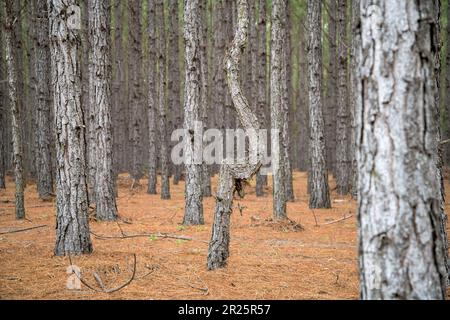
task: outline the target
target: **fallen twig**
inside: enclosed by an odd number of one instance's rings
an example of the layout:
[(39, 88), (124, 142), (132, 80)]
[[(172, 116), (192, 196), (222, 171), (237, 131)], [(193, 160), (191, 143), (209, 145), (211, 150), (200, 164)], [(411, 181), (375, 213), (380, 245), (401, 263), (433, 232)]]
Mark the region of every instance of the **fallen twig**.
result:
[(322, 224), (321, 225), (321, 226), (328, 225), (343, 221), (344, 220), (348, 219), (354, 216), (353, 215), (352, 213), (351, 215), (347, 216), (345, 216), (342, 218), (329, 222)]
[[(135, 279), (136, 269), (136, 254), (133, 254), (134, 261), (133, 266), (133, 270), (130, 279), (120, 286), (116, 288), (112, 289), (107, 289), (103, 284), (103, 282), (100, 277), (95, 271), (93, 274), (94, 278), (101, 288), (101, 290), (95, 288), (90, 285), (79, 275), (74, 271), (73, 272), (77, 277), (80, 281), (83, 284), (90, 289), (97, 292), (110, 293), (112, 293), (118, 291), (122, 289), (128, 285)], [(68, 255), (69, 259), (70, 265), (73, 265), (72, 262), (70, 254)]]
[(47, 227), (47, 225), (39, 225), (41, 226), (37, 226), (21, 229), (10, 230), (8, 231), (0, 232), (0, 236), (2, 234), (8, 234), (22, 232), (31, 230), (40, 228)]
[(107, 236), (95, 234), (95, 233), (91, 231), (90, 233), (100, 240), (115, 239), (126, 239), (144, 237), (153, 237), (162, 238), (175, 239), (189, 241), (197, 241), (206, 243), (210, 243), (209, 242), (201, 240), (194, 239), (190, 237), (184, 236), (179, 236), (170, 234), (160, 233), (148, 233), (138, 234), (115, 236)]

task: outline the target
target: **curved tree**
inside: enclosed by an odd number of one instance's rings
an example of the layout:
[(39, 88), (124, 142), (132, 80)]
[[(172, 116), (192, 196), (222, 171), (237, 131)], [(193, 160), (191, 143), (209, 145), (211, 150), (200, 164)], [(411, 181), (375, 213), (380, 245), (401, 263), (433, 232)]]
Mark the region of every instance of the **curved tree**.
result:
[(233, 205), (233, 198), (235, 193), (242, 195), (242, 190), (244, 183), (255, 175), (258, 171), (261, 165), (261, 149), (258, 144), (258, 132), (260, 128), (260, 124), (257, 117), (250, 107), (247, 100), (243, 94), (240, 82), (240, 73), (239, 64), (241, 60), (241, 55), (245, 47), (247, 41), (249, 20), (248, 15), (248, 4), (247, 0), (238, 0), (238, 14), (237, 27), (233, 41), (229, 50), (226, 56), (225, 63), (228, 85), (237, 115), (241, 123), (249, 138), (249, 153), (250, 157), (245, 164), (232, 164), (222, 163), (220, 170), (219, 180), (216, 198), (215, 212), (212, 233), (212, 237), (209, 246), (207, 265), (208, 269), (212, 270), (226, 266), (229, 253), (230, 231), (230, 221)]

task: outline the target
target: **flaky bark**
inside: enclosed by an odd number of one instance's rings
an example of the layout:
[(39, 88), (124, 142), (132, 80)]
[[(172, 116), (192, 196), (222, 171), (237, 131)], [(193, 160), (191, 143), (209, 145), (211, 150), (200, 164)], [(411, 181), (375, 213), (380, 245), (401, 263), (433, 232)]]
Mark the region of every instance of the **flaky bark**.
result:
[(337, 94), (337, 119), (336, 142), (336, 168), (335, 172), (336, 178), (336, 184), (337, 192), (342, 195), (347, 194), (350, 190), (349, 136), (350, 116), (348, 102), (347, 72), (348, 48), (346, 39), (347, 35), (346, 30), (346, 1), (338, 1), (338, 19), (337, 24), (338, 50), (338, 72), (337, 76), (338, 81)]
[[(169, 13), (168, 19), (169, 24), (168, 29), (169, 34), (168, 45), (168, 66), (169, 70), (168, 77), (168, 86), (170, 93), (168, 100), (171, 123), (170, 130), (180, 129), (183, 125), (181, 116), (182, 112), (182, 109), (180, 97), (180, 85), (179, 46), (179, 12), (178, 8), (179, 4), (179, 0), (170, 0), (168, 9)], [(181, 177), (182, 165), (173, 165), (173, 183), (177, 185)], [(169, 134), (170, 137), (171, 132)]]
[(149, 137), (148, 169), (148, 177), (149, 175), (147, 193), (150, 194), (156, 194), (157, 192), (156, 188), (157, 182), (157, 149), (156, 145), (157, 139), (157, 123), (156, 119), (158, 107), (157, 109), (158, 98), (156, 88), (157, 69), (156, 48), (156, 35), (155, 12), (155, 2), (150, 0), (148, 7), (148, 36), (149, 34), (148, 43), (149, 60), (148, 67), (148, 115)]
[(322, 57), (321, 36), (322, 32), (321, 23), (321, 2), (314, 0), (308, 0), (308, 7), (309, 48), (308, 52), (309, 72), (309, 101), (310, 151), (310, 195), (309, 204), (310, 208), (331, 208), (328, 181), (328, 175), (326, 159), (326, 153), (324, 127), (324, 122), (322, 110)]
[[(201, 106), (201, 119), (203, 122), (203, 133), (208, 129), (209, 110), (208, 105), (208, 54), (207, 48), (208, 30), (207, 12), (206, 9), (207, 1), (203, 0), (200, 0), (200, 33), (200, 58), (201, 80), (201, 96), (200, 100)], [(209, 167), (206, 163), (203, 163), (202, 170), (202, 187), (203, 197), (211, 197), (211, 179)]]
[(337, 40), (336, 36), (337, 28), (337, 0), (328, 0), (328, 34), (329, 62), (327, 66), (327, 90), (326, 103), (324, 107), (325, 130), (326, 138), (325, 140), (327, 153), (327, 169), (335, 174), (336, 160), (336, 116), (338, 101), (337, 81), (338, 83), (337, 74), (337, 67), (338, 63), (337, 50)]
[[(7, 85), (5, 82), (1, 82), (0, 85), (0, 189), (5, 189), (6, 187), (5, 179), (6, 171), (7, 159), (6, 155), (7, 151), (6, 143), (7, 135), (6, 131), (7, 127), (7, 108), (6, 104), (7, 100)], [(0, 49), (0, 79), (6, 79), (7, 77), (6, 67), (4, 57), (4, 45)], [(4, 17), (4, 11), (3, 2), (0, 2), (0, 40), (4, 41), (3, 33)]]
[(142, 5), (141, 0), (130, 0), (128, 6), (130, 15), (129, 30), (129, 44), (130, 50), (128, 63), (129, 67), (128, 85), (129, 105), (131, 112), (130, 117), (129, 132), (131, 143), (131, 168), (130, 170), (131, 176), (137, 183), (141, 179), (143, 174), (142, 171), (141, 154), (142, 144), (142, 117), (143, 111), (142, 107), (143, 103), (142, 99), (141, 76), (142, 61), (141, 42), (142, 29), (141, 26), (141, 11)]
[(194, 142), (195, 138), (195, 121), (201, 121), (201, 87), (202, 83), (201, 66), (201, 10), (199, 0), (189, 0), (185, 2), (184, 14), (185, 26), (184, 32), (186, 56), (185, 63), (185, 73), (186, 77), (185, 86), (184, 124), (185, 134), (185, 142), (184, 153), (186, 161), (185, 210), (183, 224), (188, 225), (196, 225), (204, 223), (202, 198), (203, 198), (202, 184), (203, 168), (201, 161), (195, 161), (200, 151), (196, 147)]
[(285, 107), (284, 91), (286, 88), (286, 77), (284, 63), (284, 52), (285, 38), (284, 23), (286, 4), (284, 0), (273, 0), (272, 17), (271, 59), (270, 68), (270, 94), (271, 116), (271, 145), (273, 173), (273, 214), (276, 219), (282, 219), (286, 218), (286, 206), (285, 175), (285, 159), (283, 135), (283, 127)]
[(356, 109), (361, 108), (361, 97), (358, 93), (361, 91), (359, 79), (359, 63), (361, 43), (360, 29), (361, 25), (360, 20), (360, 0), (352, 0), (352, 21), (351, 25), (352, 29), (351, 54), (350, 87), (350, 114), (351, 118), (349, 154), (350, 158), (350, 177), (351, 193), (353, 198), (357, 198), (357, 182), (358, 178), (356, 154), (356, 132), (357, 120), (355, 116), (356, 114)]
[(25, 184), (24, 177), (23, 158), (24, 156), (22, 143), (22, 131), (21, 126), (22, 122), (21, 117), (21, 110), (18, 98), (18, 79), (17, 72), (18, 68), (17, 59), (17, 52), (14, 51), (14, 45), (17, 41), (14, 24), (18, 22), (14, 14), (14, 5), (15, 1), (11, 0), (6, 0), (5, 42), (6, 60), (8, 75), (8, 93), (12, 124), (11, 123), (12, 131), (13, 157), (15, 184), (15, 211), (16, 219), (25, 219), (24, 192)]
[(113, 155), (112, 151), (113, 143), (111, 125), (111, 113), (112, 109), (111, 94), (111, 78), (110, 33), (109, 35), (110, 25), (109, 1), (105, 0), (89, 0), (90, 14), (90, 31), (89, 29), (91, 49), (90, 56), (91, 63), (90, 68), (90, 73), (91, 89), (89, 93), (90, 97), (90, 108), (94, 110), (93, 128), (94, 142), (96, 145), (94, 157), (95, 173), (95, 177), (94, 192), (96, 200), (96, 217), (100, 220), (117, 220), (117, 211), (114, 186)]
[(238, 0), (238, 14), (237, 27), (234, 39), (227, 54), (225, 62), (226, 67), (228, 84), (235, 109), (237, 113), (243, 128), (249, 136), (249, 154), (256, 155), (256, 161), (249, 163), (247, 158), (247, 164), (237, 165), (231, 165), (224, 163), (221, 165), (218, 188), (217, 190), (214, 222), (212, 230), (212, 237), (209, 246), (207, 266), (209, 270), (225, 267), (229, 254), (230, 230), (230, 221), (233, 205), (233, 197), (235, 192), (242, 194), (242, 189), (245, 182), (258, 172), (261, 164), (261, 155), (257, 135), (260, 127), (258, 118), (251, 109), (246, 98), (243, 94), (240, 82), (240, 75), (239, 64), (241, 59), (241, 55), (245, 47), (247, 41), (249, 20), (248, 15), (248, 4), (247, 0)]
[(360, 89), (362, 107), (357, 112), (358, 126), (357, 153), (359, 177), (358, 186), (359, 253), (361, 293), (362, 299), (444, 299), (447, 277), (443, 252), (443, 243), (440, 233), (440, 212), (441, 190), (436, 159), (438, 148), (437, 134), (438, 124), (435, 92), (436, 88), (433, 64), (436, 46), (432, 44), (436, 26), (432, 1), (414, 3), (407, 0), (395, 1), (361, 0), (361, 31), (362, 39)]
[(40, 199), (48, 199), (53, 193), (53, 181), (51, 149), (52, 145), (51, 119), (50, 108), (51, 101), (50, 96), (50, 56), (48, 34), (48, 19), (47, 0), (37, 0), (36, 15), (36, 39), (35, 52), (36, 56), (35, 61), (35, 73), (37, 78), (36, 93), (36, 131), (37, 139), (35, 156), (36, 161), (37, 187)]
[[(267, 97), (266, 80), (266, 5), (266, 0), (259, 0), (258, 13), (259, 17), (258, 24), (257, 41), (258, 39), (257, 48), (258, 61), (256, 65), (257, 71), (257, 85), (253, 84), (253, 86), (257, 86), (257, 95), (256, 100), (257, 104), (256, 109), (259, 116), (261, 128), (266, 129), (266, 125), (269, 120), (265, 118), (268, 111), (266, 95)], [(258, 172), (256, 180), (256, 193), (257, 197), (262, 197), (265, 195), (264, 188), (267, 183), (267, 175), (262, 175)]]
[(285, 77), (283, 93), (284, 106), (283, 115), (283, 146), (285, 170), (284, 174), (286, 201), (294, 201), (295, 197), (293, 187), (292, 167), (290, 158), (291, 148), (290, 137), (291, 133), (292, 109), (292, 66), (291, 61), (292, 49), (290, 37), (291, 27), (291, 8), (288, 0), (285, 0), (285, 7), (284, 12), (285, 14), (283, 30), (285, 34), (284, 38), (285, 44), (283, 50), (284, 52), (283, 65)]
[(56, 206), (56, 237), (55, 254), (58, 255), (91, 253), (92, 249), (88, 220), (88, 201), (87, 178), (85, 150), (86, 145), (85, 138), (85, 129), (81, 104), (81, 78), (79, 57), (81, 44), (78, 30), (71, 28), (70, 20), (74, 18), (74, 12), (70, 9), (77, 4), (75, 0), (49, 0), (49, 18), (53, 96), (55, 120), (57, 169), (56, 178), (57, 201)]
[(166, 103), (166, 74), (165, 70), (166, 66), (166, 43), (165, 28), (160, 26), (165, 26), (165, 21), (163, 0), (156, 0), (156, 25), (159, 26), (158, 49), (158, 67), (159, 73), (158, 94), (159, 98), (158, 103), (158, 108), (159, 116), (158, 120), (159, 124), (160, 150), (161, 172), (161, 199), (170, 199), (169, 163), (168, 141)]
[[(447, 115), (447, 137), (450, 137), (450, 5), (447, 5), (447, 31), (446, 29), (447, 35), (447, 39), (446, 43), (447, 45), (446, 51), (447, 49), (446, 64), (446, 76), (445, 103)], [(450, 162), (450, 144), (446, 144), (447, 154), (447, 166)]]

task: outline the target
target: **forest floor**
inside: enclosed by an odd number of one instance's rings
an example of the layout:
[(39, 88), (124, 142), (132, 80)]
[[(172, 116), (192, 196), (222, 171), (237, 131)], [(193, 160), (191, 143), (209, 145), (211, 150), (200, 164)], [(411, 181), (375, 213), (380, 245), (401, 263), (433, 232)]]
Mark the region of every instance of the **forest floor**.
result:
[[(115, 288), (126, 282), (131, 276), (133, 269), (133, 253), (137, 260), (135, 278), (128, 286), (114, 293), (100, 293), (81, 285), (81, 290), (68, 289), (67, 284), (71, 278), (69, 257), (54, 257), (53, 252), (55, 237), (55, 203), (38, 200), (35, 184), (30, 184), (26, 190), (26, 208), (27, 220), (17, 222), (14, 217), (14, 185), (11, 176), (7, 181), (7, 190), (0, 190), (0, 299), (358, 299), (356, 202), (349, 197), (342, 197), (332, 192), (332, 209), (311, 211), (308, 207), (308, 197), (306, 193), (306, 173), (294, 172), (294, 183), (296, 201), (288, 204), (288, 216), (294, 222), (281, 224), (271, 221), (272, 197), (256, 198), (253, 187), (247, 187), (245, 199), (235, 201), (236, 208), (232, 216), (230, 257), (228, 268), (216, 271), (206, 271), (206, 259), (213, 215), (214, 198), (204, 199), (205, 226), (181, 227), (184, 210), (184, 184), (171, 185), (172, 199), (168, 201), (146, 194), (146, 180), (141, 180), (141, 185), (130, 191), (131, 181), (126, 174), (119, 177), (118, 207), (121, 219), (119, 223), (96, 222), (91, 216), (90, 223), (91, 231), (97, 235), (114, 236), (159, 233), (190, 237), (192, 241), (151, 236), (122, 239), (100, 239), (92, 235), (94, 251), (90, 256), (72, 257), (72, 263), (80, 268), (84, 280), (94, 289), (100, 289), (93, 274), (98, 274), (106, 288)], [(4, 233), (12, 230), (40, 226), (44, 227), (16, 233)], [(447, 177), (445, 190), (450, 190)], [(330, 187), (334, 188), (334, 182), (330, 178)], [(267, 193), (272, 194), (269, 186)]]

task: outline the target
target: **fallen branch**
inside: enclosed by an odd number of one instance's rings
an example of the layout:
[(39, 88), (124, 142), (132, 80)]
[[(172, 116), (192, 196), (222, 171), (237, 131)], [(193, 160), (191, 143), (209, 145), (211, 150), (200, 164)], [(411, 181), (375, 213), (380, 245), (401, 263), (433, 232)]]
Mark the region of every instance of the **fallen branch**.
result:
[[(95, 288), (90, 285), (78, 274), (74, 271), (73, 272), (77, 277), (83, 285), (96, 292), (111, 293), (118, 291), (129, 285), (135, 278), (136, 270), (136, 254), (133, 254), (133, 259), (134, 259), (132, 275), (131, 275), (130, 279), (120, 286), (116, 288), (112, 289), (108, 289), (104, 286), (103, 282), (100, 277), (95, 271), (93, 274), (94, 278), (101, 288), (101, 290)], [(70, 254), (68, 255), (69, 259), (70, 265), (73, 265)]]
[(344, 216), (344, 217), (337, 220), (336, 220), (319, 225), (321, 226), (328, 225), (343, 221), (344, 220), (346, 220), (354, 216), (352, 215), (354, 214), (352, 214), (348, 216)]
[(47, 225), (39, 225), (41, 226), (37, 226), (21, 229), (10, 230), (8, 231), (0, 232), (0, 235), (4, 234), (8, 234), (22, 232), (31, 230), (40, 228), (47, 227)]
[(126, 239), (144, 237), (151, 237), (164, 238), (181, 240), (188, 241), (197, 241), (207, 243), (209, 242), (201, 240), (194, 239), (190, 237), (184, 236), (179, 236), (170, 234), (160, 233), (150, 233), (136, 234), (128, 235), (124, 234), (120, 236), (107, 236), (95, 234), (95, 233), (91, 231), (90, 233), (100, 240), (117, 239)]

